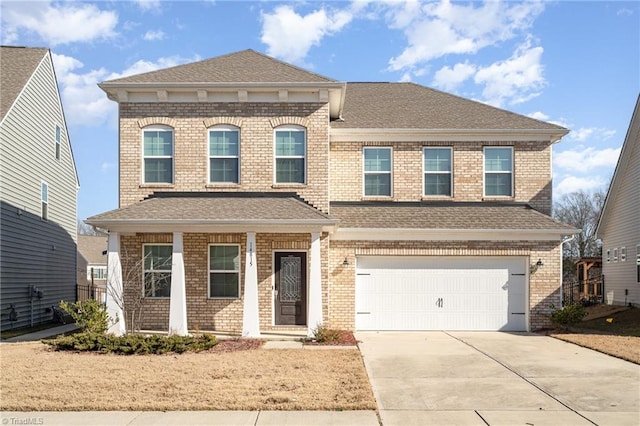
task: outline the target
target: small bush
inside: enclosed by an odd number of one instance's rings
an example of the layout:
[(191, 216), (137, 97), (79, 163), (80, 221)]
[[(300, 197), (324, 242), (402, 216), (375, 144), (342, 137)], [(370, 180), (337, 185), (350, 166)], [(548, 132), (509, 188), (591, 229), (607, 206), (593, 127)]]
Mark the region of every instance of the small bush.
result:
[(87, 332), (67, 336), (61, 336), (55, 339), (42, 341), (57, 351), (87, 351), (127, 355), (138, 354), (155, 354), (197, 352), (209, 349), (218, 344), (217, 338), (209, 333), (197, 337), (189, 336), (165, 336), (155, 335), (147, 336), (130, 334), (121, 336)]
[(341, 333), (340, 330), (331, 329), (325, 326), (321, 325), (316, 328), (313, 332), (313, 340), (319, 343), (327, 343), (336, 342), (340, 340)]
[[(551, 319), (553, 323), (561, 326), (566, 327), (574, 325), (580, 323), (587, 314), (587, 312), (582, 305), (577, 303), (567, 305), (560, 309), (556, 309), (551, 315)], [(555, 308), (553, 304), (551, 308)]]
[(108, 317), (105, 306), (99, 303), (95, 300), (87, 300), (83, 302), (79, 301), (71, 304), (65, 301), (61, 301), (59, 305), (61, 309), (70, 315), (82, 332), (91, 333), (102, 334), (106, 332), (108, 328)]

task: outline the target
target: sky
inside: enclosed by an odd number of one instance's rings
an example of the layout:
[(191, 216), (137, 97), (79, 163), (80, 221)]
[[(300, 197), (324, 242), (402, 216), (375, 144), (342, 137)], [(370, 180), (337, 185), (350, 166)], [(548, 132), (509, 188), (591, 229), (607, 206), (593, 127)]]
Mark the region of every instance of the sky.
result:
[(117, 103), (109, 101), (97, 84), (107, 80), (182, 64), (248, 49), (252, 49), (336, 80), (388, 82), (410, 81), (566, 127), (571, 132), (553, 147), (554, 200), (577, 190), (594, 191), (608, 188), (640, 89), (640, 2), (612, 1), (464, 1), (317, 1), (295, 2), (269, 1), (165, 1), (155, 0), (87, 2), (75, 1), (0, 1), (0, 36), (2, 45), (47, 47), (51, 49), (80, 184), (78, 196), (78, 218), (83, 219), (118, 207), (118, 148)]

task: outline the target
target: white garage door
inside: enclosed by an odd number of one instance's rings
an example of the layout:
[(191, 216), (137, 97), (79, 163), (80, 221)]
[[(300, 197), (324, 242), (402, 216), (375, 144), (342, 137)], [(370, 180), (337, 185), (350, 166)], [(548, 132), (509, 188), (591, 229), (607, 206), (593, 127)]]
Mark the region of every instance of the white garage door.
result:
[(357, 258), (356, 283), (356, 330), (488, 330), (525, 331), (527, 327), (526, 257), (388, 257), (367, 256)]

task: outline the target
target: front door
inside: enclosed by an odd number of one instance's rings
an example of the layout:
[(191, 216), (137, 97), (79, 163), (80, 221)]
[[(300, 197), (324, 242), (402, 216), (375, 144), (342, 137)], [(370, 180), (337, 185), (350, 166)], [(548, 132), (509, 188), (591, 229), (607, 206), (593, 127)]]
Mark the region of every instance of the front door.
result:
[(275, 252), (275, 289), (274, 293), (275, 325), (306, 325), (306, 272), (307, 266), (306, 253), (300, 252)]

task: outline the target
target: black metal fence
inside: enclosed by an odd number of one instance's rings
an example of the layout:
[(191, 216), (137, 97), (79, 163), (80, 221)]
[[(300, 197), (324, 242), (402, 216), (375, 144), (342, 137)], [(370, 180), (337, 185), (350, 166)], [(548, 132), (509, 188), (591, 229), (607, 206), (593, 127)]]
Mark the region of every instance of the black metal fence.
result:
[(106, 304), (106, 286), (87, 285), (77, 284), (77, 301), (95, 300), (102, 304)]
[(563, 282), (562, 288), (563, 292), (563, 300), (565, 304), (581, 303), (585, 305), (591, 304), (604, 303), (604, 276), (600, 276), (598, 277), (582, 281), (575, 281)]

